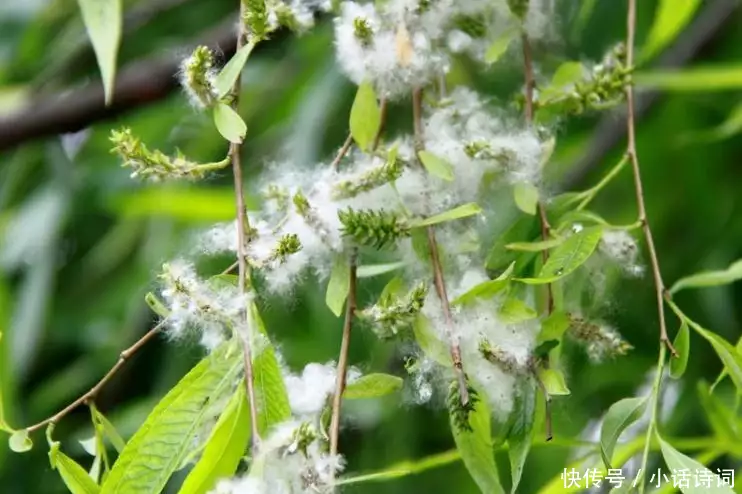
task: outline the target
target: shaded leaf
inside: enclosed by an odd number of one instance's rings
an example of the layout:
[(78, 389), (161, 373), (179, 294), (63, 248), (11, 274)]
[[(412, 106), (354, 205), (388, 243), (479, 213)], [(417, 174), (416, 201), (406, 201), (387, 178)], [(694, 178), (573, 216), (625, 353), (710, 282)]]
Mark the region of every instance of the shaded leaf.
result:
[(224, 138), (233, 143), (242, 143), (247, 133), (247, 126), (239, 114), (231, 107), (223, 103), (217, 103), (214, 109), (213, 117), (216, 128)]
[(455, 177), (452, 165), (445, 160), (430, 152), (425, 150), (422, 150), (417, 153), (420, 161), (427, 171), (432, 175), (447, 181), (453, 181)]
[(508, 324), (513, 324), (536, 318), (537, 316), (537, 312), (523, 301), (517, 298), (511, 297), (507, 297), (499, 309), (498, 316), (502, 322)]
[(325, 301), (327, 305), (336, 317), (340, 317), (343, 312), (343, 307), (347, 297), (350, 284), (350, 269), (348, 259), (344, 256), (340, 255), (335, 258), (327, 288)]
[(584, 68), (580, 62), (574, 61), (568, 61), (563, 63), (558, 67), (553, 76), (551, 82), (551, 87), (559, 89), (572, 85), (583, 78)]
[(541, 331), (539, 333), (537, 337), (537, 345), (552, 340), (560, 340), (565, 332), (570, 326), (570, 319), (568, 315), (562, 311), (556, 310), (550, 314), (547, 318), (542, 321)]
[(409, 226), (412, 228), (418, 228), (455, 220), (481, 213), (481, 208), (475, 203), (468, 203), (442, 213), (420, 220), (414, 222)]
[(583, 264), (593, 253), (598, 245), (602, 235), (602, 227), (589, 227), (568, 237), (562, 244), (553, 250), (549, 258), (542, 268), (537, 278), (531, 278), (519, 279), (519, 281), (530, 284), (539, 284), (550, 283), (559, 279), (571, 273)]
[(212, 489), (220, 478), (230, 476), (234, 474), (248, 446), (250, 435), (250, 418), (249, 407), (244, 386), (239, 386), (215, 426), (206, 444), (200, 459), (189, 473), (178, 494), (205, 494)]
[(534, 216), (526, 215), (519, 215), (521, 216), (502, 233), (496, 236), (492, 247), (488, 253), (485, 263), (486, 269), (497, 272), (498, 273), (515, 261), (514, 272), (519, 273), (535, 254), (530, 254), (524, 255), (507, 249), (505, 245), (525, 239), (533, 239), (540, 233), (538, 220)]
[(217, 76), (214, 82), (218, 98), (221, 99), (229, 94), (241, 73), (248, 58), (255, 45), (252, 43), (248, 43), (238, 50), (235, 54), (223, 68)]
[(155, 494), (161, 492), (170, 477), (189, 453), (209, 405), (231, 390), (242, 365), (241, 354), (231, 342), (224, 344), (200, 362), (160, 401), (125, 447), (102, 486), (102, 494), (125, 492), (145, 492)]
[(489, 280), (476, 285), (464, 293), (455, 298), (451, 303), (451, 306), (464, 305), (475, 302), (480, 299), (485, 299), (490, 298), (503, 291), (509, 286), (510, 281), (507, 279), (498, 279), (494, 280)]
[(723, 363), (730, 377), (739, 391), (742, 392), (742, 355), (728, 342), (716, 334), (709, 331), (703, 328), (692, 320), (686, 318), (686, 320), (691, 327), (710, 343)]
[(350, 399), (376, 398), (389, 394), (401, 389), (403, 383), (403, 379), (399, 377), (387, 374), (377, 373), (365, 375), (347, 385), (343, 394), (343, 398)]
[(524, 465), (531, 447), (535, 430), (536, 404), (537, 400), (536, 389), (530, 381), (523, 384), (520, 393), (516, 394), (513, 413), (515, 418), (508, 433), (507, 441), (509, 445), (508, 452), (511, 468), (511, 476), (512, 482), (511, 493), (516, 493), (522, 476)]
[(719, 485), (718, 476), (709, 470), (702, 464), (678, 451), (657, 435), (660, 445), (663, 457), (669, 469), (673, 471), (686, 471), (695, 473), (706, 470), (708, 474), (716, 478), (708, 486), (702, 485), (698, 488), (695, 482), (690, 482), (688, 486), (679, 487), (683, 494), (734, 494), (734, 490), (729, 486)]
[(465, 466), (483, 494), (504, 494), (504, 490), (500, 482), (496, 462), (495, 464), (491, 434), (490, 412), (485, 400), (481, 400), (476, 403), (474, 411), (469, 414), (469, 424), (473, 430), (469, 431), (458, 427), (451, 421), (451, 428), (455, 442)]
[(93, 47), (102, 78), (106, 105), (110, 104), (113, 96), (117, 57), (121, 37), (122, 25), (122, 11), (121, 0), (78, 0), (79, 5), (84, 23)]
[(612, 468), (611, 463), (614, 449), (621, 434), (625, 429), (640, 418), (643, 414), (646, 408), (647, 400), (644, 396), (635, 398), (625, 398), (613, 404), (605, 415), (601, 429), (601, 436), (600, 443), (601, 455), (607, 468)]
[(678, 36), (685, 26), (689, 23), (701, 2), (701, 0), (660, 0), (655, 15), (654, 21), (642, 51), (641, 58), (645, 60), (649, 59), (661, 51)]
[(731, 111), (724, 122), (714, 128), (706, 130), (691, 132), (685, 135), (680, 138), (681, 143), (685, 144), (694, 143), (707, 143), (725, 140), (733, 136), (742, 132), (742, 103), (738, 103)]
[(678, 354), (678, 358), (670, 358), (670, 376), (675, 379), (679, 379), (684, 373), (688, 362), (690, 347), (690, 338), (688, 325), (686, 321), (682, 320), (680, 328), (674, 340), (673, 345)]
[(351, 110), (349, 123), (350, 132), (358, 147), (365, 151), (369, 150), (381, 125), (381, 113), (373, 86), (370, 82), (364, 82), (359, 85)]
[(648, 71), (639, 71), (634, 74), (634, 80), (637, 85), (662, 89), (668, 91), (717, 91), (738, 89), (742, 87), (742, 65), (720, 65), (699, 66), (674, 70), (666, 69), (660, 69)]
[(418, 314), (413, 325), (413, 331), (418, 344), (427, 357), (444, 366), (449, 367), (452, 365), (448, 347), (436, 336), (431, 327), (429, 320), (423, 314)]
[(735, 444), (739, 444), (739, 439), (736, 429), (735, 416), (734, 412), (723, 404), (720, 399), (712, 394), (708, 385), (705, 381), (699, 381), (697, 385), (697, 390), (700, 403), (704, 411), (709, 424), (717, 437), (723, 441), (732, 440)]
[(734, 262), (725, 270), (704, 271), (683, 278), (677, 281), (669, 291), (673, 294), (681, 290), (687, 288), (699, 288), (723, 285), (735, 282), (742, 279), (742, 259)]
[(534, 216), (537, 212), (539, 197), (539, 192), (537, 188), (531, 184), (523, 182), (521, 182), (514, 185), (513, 189), (514, 199), (516, 204), (521, 211)]

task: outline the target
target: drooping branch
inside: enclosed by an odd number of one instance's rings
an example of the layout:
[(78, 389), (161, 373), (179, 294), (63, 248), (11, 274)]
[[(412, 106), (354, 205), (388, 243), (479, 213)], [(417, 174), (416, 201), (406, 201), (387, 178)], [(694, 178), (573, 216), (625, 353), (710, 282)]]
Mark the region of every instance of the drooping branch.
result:
[[(469, 403), (470, 398), (462, 361), (460, 345), (454, 330), (454, 324), (438, 249), (434, 227), (430, 226), (426, 229), (436, 292), (441, 304), (448, 332), (449, 342), (449, 350), (459, 386), (460, 400), (463, 407)], [(424, 139), (422, 121), (422, 88), (415, 88), (412, 95), (413, 107), (413, 124), (416, 148), (420, 150), (424, 149)]]
[[(237, 226), (238, 282), (241, 294), (245, 294), (247, 290), (248, 267), (247, 262), (246, 244), (247, 238), (246, 232), (250, 230), (244, 196), (244, 187), (241, 158), (241, 144), (232, 142), (229, 151), (232, 164), (234, 179)], [(249, 403), (253, 451), (257, 451), (260, 441), (256, 397), (254, 385), (254, 377), (252, 357), (252, 335), (249, 328), (247, 307), (243, 307), (242, 316), (247, 334), (241, 335), (244, 361), (244, 376), (246, 392)], [(245, 26), (243, 20), (244, 3), (240, 1), (240, 20), (236, 43), (237, 51), (244, 46), (246, 37)], [(238, 112), (239, 96), (241, 85), (241, 77), (238, 75), (232, 88), (232, 108)]]

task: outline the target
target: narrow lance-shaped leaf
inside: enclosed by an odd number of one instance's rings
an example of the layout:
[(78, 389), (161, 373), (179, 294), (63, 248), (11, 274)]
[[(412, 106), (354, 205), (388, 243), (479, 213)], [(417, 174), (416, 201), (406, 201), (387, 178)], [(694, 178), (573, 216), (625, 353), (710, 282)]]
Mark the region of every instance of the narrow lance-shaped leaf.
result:
[(213, 117), (216, 128), (224, 138), (233, 143), (242, 143), (247, 132), (247, 126), (238, 113), (231, 107), (223, 103), (217, 103), (213, 111)]
[(418, 228), (463, 218), (481, 213), (481, 208), (475, 203), (469, 203), (459, 206), (448, 211), (409, 224), (411, 228)]
[(374, 264), (358, 266), (357, 273), (358, 278), (366, 278), (378, 276), (384, 274), (400, 269), (407, 264), (403, 261), (379, 264)]
[(742, 280), (742, 259), (731, 264), (728, 268), (724, 270), (706, 271), (694, 274), (683, 278), (677, 281), (672, 287), (670, 291), (673, 294), (685, 288), (698, 288), (718, 286), (727, 284)]
[(730, 90), (742, 88), (742, 64), (719, 64), (714, 65), (691, 67), (678, 70), (660, 69), (648, 71), (639, 71), (634, 74), (634, 80), (638, 86), (651, 87), (671, 91), (715, 91)]
[(423, 166), (428, 172), (430, 174), (446, 181), (453, 181), (455, 177), (452, 165), (445, 160), (430, 152), (425, 150), (418, 151), (418, 156)]
[(537, 312), (523, 301), (514, 297), (507, 297), (499, 309), (498, 316), (504, 324), (513, 324), (533, 319), (537, 317)]
[(399, 377), (386, 374), (376, 373), (363, 376), (348, 385), (343, 393), (343, 398), (350, 399), (360, 399), (380, 397), (394, 392), (400, 389), (403, 384), (403, 379)]
[(430, 321), (422, 314), (418, 314), (413, 325), (413, 330), (416, 341), (427, 357), (430, 358), (439, 364), (448, 367), (452, 366), (448, 348), (435, 334), (432, 329)]
[(99, 494), (100, 488), (93, 480), (86, 470), (73, 460), (59, 450), (59, 443), (53, 443), (49, 452), (49, 456), (52, 467), (58, 471), (64, 483), (69, 490), (71, 494)]
[(381, 125), (381, 111), (379, 107), (374, 89), (370, 82), (364, 82), (359, 85), (353, 105), (351, 109), (349, 124), (351, 134), (356, 143), (361, 149), (365, 151), (369, 150)]
[(215, 426), (199, 460), (191, 471), (181, 487), (179, 494), (204, 494), (210, 491), (220, 478), (231, 476), (236, 470), (248, 446), (250, 434), (250, 425), (249, 405), (246, 398), (245, 387), (239, 386)]
[(485, 400), (481, 400), (476, 403), (475, 408), (469, 415), (469, 424), (472, 430), (461, 429), (451, 422), (451, 427), (456, 445), (460, 453), (464, 464), (483, 494), (504, 494), (504, 490), (500, 482), (496, 462), (495, 464), (491, 434), (490, 412)]
[(492, 297), (508, 288), (510, 282), (509, 279), (496, 279), (483, 282), (473, 287), (464, 293), (455, 298), (451, 303), (452, 306), (463, 305), (475, 302), (480, 299), (487, 299)]
[(655, 15), (654, 21), (641, 55), (641, 60), (648, 60), (658, 53), (676, 38), (692, 18), (698, 7), (701, 3), (701, 0), (660, 0)]
[(602, 228), (597, 226), (587, 228), (570, 236), (559, 246), (553, 250), (548, 260), (541, 269), (538, 278), (521, 278), (519, 281), (530, 284), (540, 284), (551, 283), (571, 273), (583, 264), (592, 255), (599, 243), (602, 235)]
[(636, 398), (625, 398), (613, 404), (609, 409), (604, 418), (601, 430), (601, 437), (600, 441), (601, 453), (604, 462), (607, 468), (611, 468), (611, 463), (614, 449), (621, 434), (625, 429), (640, 418), (643, 414), (646, 408), (647, 401), (645, 397), (638, 397)]
[(145, 492), (155, 494), (161, 492), (170, 477), (191, 449), (193, 440), (201, 425), (208, 406), (230, 391), (242, 365), (241, 353), (232, 342), (223, 345), (198, 364), (160, 401), (125, 447), (109, 474), (101, 489), (102, 494), (112, 494), (122, 492)]
[(534, 432), (534, 428), (536, 408), (536, 388), (530, 380), (522, 385), (520, 392), (516, 397), (514, 411), (515, 419), (508, 434), (507, 440), (509, 445), (508, 454), (510, 460), (512, 485), (511, 490), (512, 494), (516, 493), (522, 476), (524, 465), (531, 447)]
[(710, 343), (723, 363), (732, 380), (739, 391), (742, 392), (742, 355), (728, 342), (716, 334), (709, 331), (703, 328), (692, 320), (687, 319), (688, 324), (705, 339)]
[(484, 60), (486, 64), (495, 64), (507, 50), (511, 43), (515, 38), (517, 34), (517, 30), (513, 29), (509, 29), (502, 33), (489, 47), (485, 53)]
[(539, 192), (537, 188), (531, 184), (527, 183), (516, 183), (513, 189), (514, 200), (518, 208), (525, 213), (532, 215), (536, 215), (539, 199)]
[(571, 393), (566, 384), (564, 376), (561, 371), (553, 368), (541, 369), (539, 372), (539, 377), (544, 386), (548, 395), (553, 396), (569, 395)]
[(346, 300), (350, 284), (350, 270), (348, 260), (345, 256), (337, 256), (334, 262), (327, 288), (326, 295), (326, 303), (335, 316), (340, 317), (342, 314), (342, 310)]
[(679, 330), (673, 343), (673, 346), (679, 355), (675, 358), (671, 358), (670, 363), (670, 376), (675, 379), (679, 379), (684, 373), (688, 362), (690, 347), (690, 339), (689, 330), (687, 322), (683, 319)]
[(677, 450), (657, 435), (660, 445), (663, 457), (669, 469), (676, 472), (681, 471), (691, 472), (695, 474), (706, 471), (713, 480), (707, 484), (703, 483), (697, 486), (698, 482), (690, 481), (686, 487), (684, 483), (679, 487), (683, 494), (734, 494), (735, 491), (728, 485), (724, 485), (716, 474), (697, 461), (685, 455)]
[(224, 98), (230, 92), (241, 72), (250, 54), (254, 47), (254, 43), (248, 43), (239, 50), (234, 55), (217, 76), (215, 80), (214, 85), (217, 91), (217, 95), (219, 99)]
[(538, 252), (556, 247), (565, 241), (565, 237), (559, 237), (557, 238), (550, 238), (550, 239), (532, 242), (516, 242), (508, 244), (505, 247), (510, 250), (530, 252)]
[(122, 11), (121, 0), (78, 0), (84, 23), (93, 47), (102, 78), (106, 105), (110, 104), (113, 96), (117, 56), (121, 37), (122, 23)]

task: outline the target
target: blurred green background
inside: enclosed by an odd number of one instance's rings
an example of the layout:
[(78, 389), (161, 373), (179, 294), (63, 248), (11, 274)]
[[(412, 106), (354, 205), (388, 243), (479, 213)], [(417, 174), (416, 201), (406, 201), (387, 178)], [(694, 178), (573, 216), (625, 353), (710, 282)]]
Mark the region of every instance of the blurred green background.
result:
[[(132, 180), (109, 152), (109, 129), (127, 124), (153, 148), (182, 151), (200, 162), (222, 158), (227, 148), (207, 116), (196, 113), (177, 89), (167, 96), (93, 124), (74, 136), (52, 135), (8, 142), (0, 153), (0, 378), (6, 420), (18, 429), (50, 415), (96, 383), (124, 349), (156, 322), (142, 297), (155, 286), (160, 264), (187, 249), (189, 234), (212, 223), (231, 219), (235, 211), (229, 173), (196, 185), (148, 185)], [(742, 123), (710, 134), (742, 100), (741, 91), (662, 93), (639, 119), (638, 136), (648, 210), (666, 283), (701, 269), (723, 268), (742, 254)], [(354, 88), (335, 67), (331, 22), (321, 18), (315, 31), (301, 37), (280, 32), (255, 52), (244, 73), (240, 111), (249, 127), (244, 153), (248, 185), (270, 160), (280, 157), (308, 166), (327, 157), (344, 141)], [(636, 279), (614, 278), (607, 299), (596, 304), (596, 314), (618, 328), (635, 349), (625, 358), (593, 366), (580, 351), (569, 350), (568, 379), (572, 394), (554, 402), (556, 444), (533, 448), (519, 492), (536, 492), (563, 469), (573, 449), (560, 445), (578, 436), (616, 400), (634, 394), (645, 382), (657, 355), (657, 316), (651, 276)], [(27, 105), (63, 91), (97, 85), (99, 76), (74, 0), (0, 1), (0, 131), (13, 128), (15, 119), (28, 118)], [(348, 410), (358, 418), (341, 436), (351, 472), (370, 471), (401, 461), (446, 451), (453, 447), (445, 410), (439, 405), (396, 405), (394, 397)], [(185, 57), (199, 34), (232, 22), (235, 6), (233, 0), (125, 0), (126, 23), (119, 67), (150, 57)], [(128, 438), (156, 402), (201, 356), (195, 345), (158, 339), (139, 352), (102, 392), (97, 405)], [(324, 293), (306, 286), (287, 300), (271, 299), (263, 303), (266, 323), (290, 367), (299, 370), (306, 362), (336, 359), (342, 324), (324, 306)], [(535, 47), (538, 65), (545, 78), (566, 59), (599, 61), (605, 51), (624, 36), (625, 2), (610, 0), (562, 2), (555, 20), (556, 39)], [(588, 187), (618, 160), (624, 141), (619, 116), (575, 118), (559, 126), (557, 152), (549, 170), (553, 190)], [(687, 65), (712, 63), (738, 67), (742, 58), (742, 14), (735, 1), (716, 2), (703, 0), (695, 20), (728, 3), (727, 13), (699, 35), (693, 23), (668, 50), (684, 43), (692, 47)], [(693, 333), (689, 369), (662, 430), (670, 437), (696, 437), (712, 433), (695, 387), (698, 380), (712, 381), (722, 368), (711, 348)], [(35, 449), (20, 456), (0, 446), (0, 493), (64, 493), (58, 474), (50, 469), (42, 432), (35, 434)], [(742, 283), (722, 288), (683, 292), (677, 299), (687, 314), (733, 343), (741, 336)], [(384, 484), (366, 484), (347, 489), (354, 493), (478, 492), (462, 465), (456, 463)], [(522, 85), (517, 51), (512, 50), (501, 64), (484, 71), (465, 59), (456, 61), (450, 82), (470, 84), (504, 100)], [(350, 357), (361, 369), (403, 373), (399, 350), (378, 342), (370, 332), (356, 331)], [(632, 223), (636, 216), (631, 176), (627, 169), (596, 201), (594, 209), (613, 223)], [(61, 422), (55, 434), (68, 453), (89, 467), (90, 461), (77, 441), (90, 436), (88, 411), (84, 406)], [(651, 24), (656, 1), (639, 1), (638, 45), (642, 43)], [(410, 126), (406, 104), (391, 107), (391, 131)], [(361, 300), (372, 300), (383, 279), (361, 284)], [(739, 468), (739, 458), (722, 457), (713, 467)], [(598, 122), (607, 127), (608, 145), (595, 143)], [(731, 388), (722, 385), (719, 397), (731, 400)], [(507, 478), (507, 457), (501, 455), (502, 477)], [(672, 335), (678, 321), (667, 314)], [(229, 265), (226, 258), (215, 269)]]

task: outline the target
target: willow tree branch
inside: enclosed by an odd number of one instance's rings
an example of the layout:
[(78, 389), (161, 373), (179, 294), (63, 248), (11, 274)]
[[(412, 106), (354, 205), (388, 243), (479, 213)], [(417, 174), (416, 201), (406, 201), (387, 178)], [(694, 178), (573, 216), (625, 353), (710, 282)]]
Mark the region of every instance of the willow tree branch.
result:
[[(627, 137), (627, 154), (632, 165), (638, 214), (638, 220), (641, 224), (648, 248), (656, 292), (660, 330), (660, 343), (666, 345), (674, 357), (678, 355), (670, 341), (667, 333), (664, 310), (664, 298), (665, 288), (661, 273), (652, 233), (647, 216), (639, 161), (636, 148), (634, 102), (634, 92), (632, 84), (628, 84), (625, 90), (627, 102), (627, 117), (626, 121)], [(628, 67), (632, 67), (634, 59), (634, 46), (636, 15), (636, 0), (628, 0), (626, 51), (627, 49), (626, 63)]]
[[(522, 43), (525, 86), (525, 98), (524, 111), (526, 123), (531, 127), (533, 123), (534, 109), (533, 96), (535, 85), (531, 45), (527, 35), (524, 31), (521, 38)], [(543, 201), (539, 198), (538, 209), (542, 240), (548, 240), (550, 232), (550, 226)], [(552, 283), (546, 284), (547, 302), (547, 314), (551, 314), (554, 306)], [(542, 259), (545, 264), (548, 259), (548, 249), (542, 250)]]
[(63, 418), (78, 407), (93, 401), (101, 391), (113, 377), (135, 353), (155, 336), (165, 326), (165, 319), (151, 329), (132, 345), (125, 350), (121, 352), (117, 361), (105, 375), (91, 388), (85, 393), (61, 410), (53, 415), (37, 423), (26, 428), (29, 433), (36, 431), (49, 424), (56, 424)]
[[(444, 317), (446, 323), (449, 341), (449, 350), (459, 386), (459, 391), (461, 404), (465, 406), (469, 403), (470, 398), (462, 361), (460, 345), (457, 337), (454, 333), (454, 324), (447, 292), (434, 228), (430, 226), (426, 228), (436, 292), (441, 303)], [(424, 149), (424, 139), (422, 123), (422, 88), (415, 88), (412, 95), (413, 107), (413, 123), (416, 146), (418, 150)]]
[[(229, 151), (232, 164), (234, 179), (237, 226), (238, 282), (240, 293), (244, 296), (247, 290), (248, 267), (246, 257), (246, 245), (247, 237), (246, 233), (249, 229), (249, 222), (244, 197), (244, 188), (241, 159), (241, 144), (232, 142)], [(248, 334), (240, 335), (243, 349), (244, 365), (244, 376), (246, 392), (249, 403), (253, 451), (257, 451), (260, 441), (256, 398), (254, 386), (254, 378), (252, 356), (252, 335), (249, 329), (247, 307), (243, 307), (242, 316)], [(240, 20), (236, 43), (236, 51), (244, 46), (246, 35), (243, 19), (244, 3), (240, 1)], [(239, 96), (241, 85), (241, 76), (238, 75), (232, 88), (232, 108), (238, 112)]]
[(100, 82), (91, 82), (80, 87), (34, 101), (11, 114), (0, 116), (0, 153), (30, 140), (54, 135), (79, 131), (97, 122), (113, 118), (127, 111), (153, 104), (167, 97), (178, 88), (177, 74), (182, 59), (180, 55), (194, 45), (202, 44), (221, 50), (228, 57), (235, 51), (234, 20), (230, 19), (199, 36), (191, 46), (170, 50), (167, 55), (161, 55), (133, 62), (120, 70), (115, 82), (113, 99), (109, 106), (105, 106), (103, 88)]

